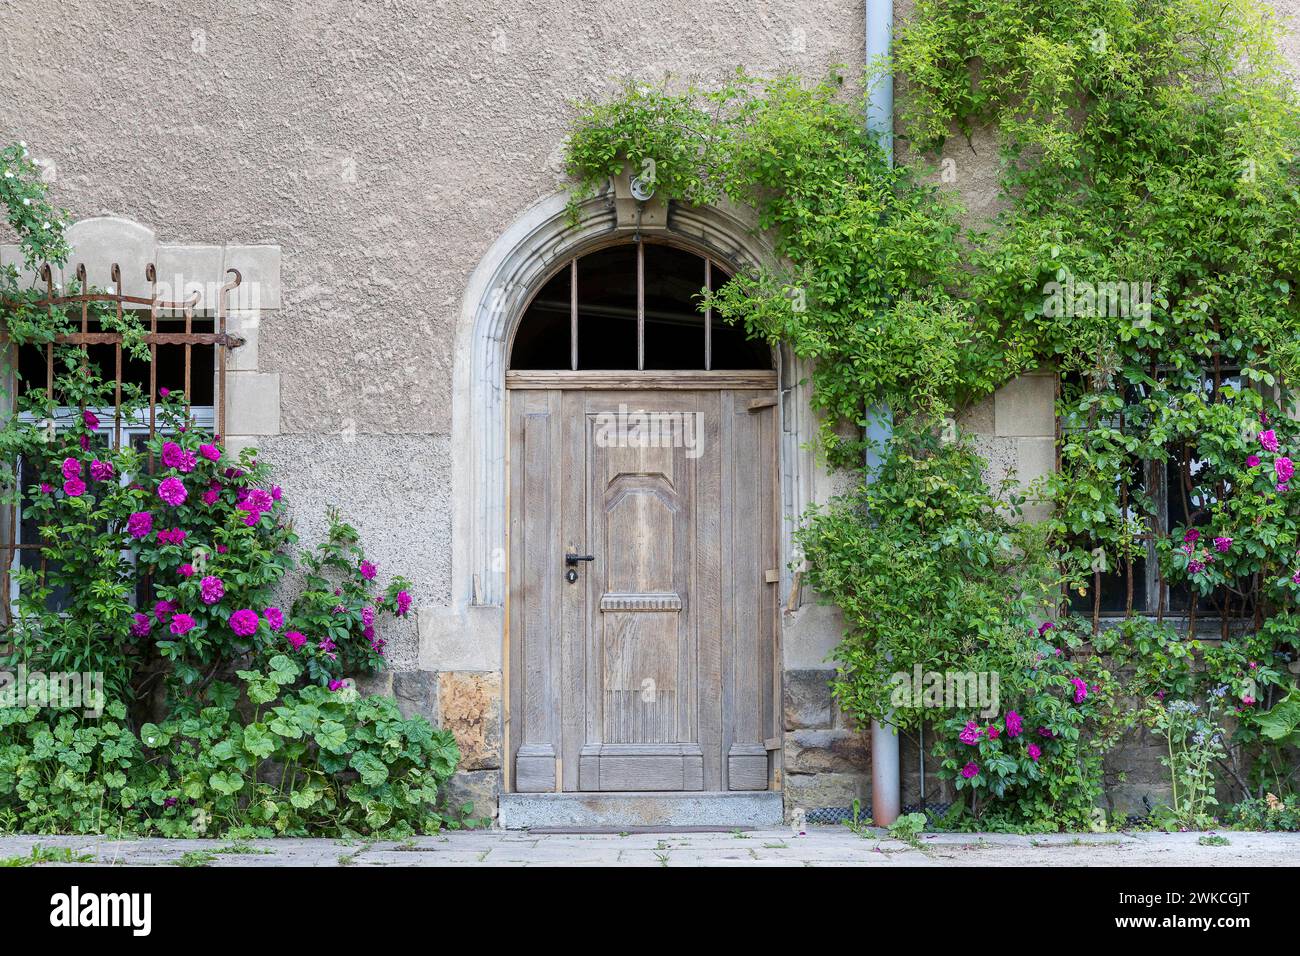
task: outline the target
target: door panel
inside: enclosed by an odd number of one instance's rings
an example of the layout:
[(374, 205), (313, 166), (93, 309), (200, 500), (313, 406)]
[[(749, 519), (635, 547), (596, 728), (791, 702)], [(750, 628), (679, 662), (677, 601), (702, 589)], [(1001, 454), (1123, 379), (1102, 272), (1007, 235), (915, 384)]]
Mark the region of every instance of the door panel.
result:
[[(728, 390), (659, 392), (574, 390), (511, 392), (511, 668), (511, 698), (516, 790), (694, 790), (767, 789), (770, 777), (767, 742), (778, 734), (774, 691), (779, 692), (775, 652), (776, 588), (768, 573), (776, 566), (775, 413), (770, 391)], [(593, 557), (573, 566), (578, 580), (567, 582), (564, 554)]]

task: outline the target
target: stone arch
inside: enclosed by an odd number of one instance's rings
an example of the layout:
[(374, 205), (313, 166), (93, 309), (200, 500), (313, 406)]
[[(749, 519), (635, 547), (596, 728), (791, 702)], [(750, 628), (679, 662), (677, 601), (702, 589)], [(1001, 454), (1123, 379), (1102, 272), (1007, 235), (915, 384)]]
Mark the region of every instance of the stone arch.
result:
[[(505, 376), (514, 331), (532, 296), (561, 263), (630, 230), (619, 228), (612, 199), (607, 193), (579, 204), (576, 219), (570, 216), (566, 194), (559, 193), (542, 200), (522, 214), (492, 245), (473, 273), (463, 298), (456, 345), (452, 411), (453, 503), (453, 614), (462, 630), (469, 623), (474, 640), (487, 640), (489, 630), (499, 635), (505, 596), (506, 457)], [(779, 262), (770, 242), (756, 230), (753, 213), (731, 204), (703, 208), (672, 204), (662, 236), (737, 269)], [(783, 511), (787, 528), (812, 497), (813, 459), (802, 446), (815, 429), (801, 392), (803, 375), (787, 349), (776, 350), (782, 402), (781, 470)], [(464, 612), (491, 609), (490, 621), (466, 621)], [(783, 558), (789, 554), (789, 534), (783, 534)]]

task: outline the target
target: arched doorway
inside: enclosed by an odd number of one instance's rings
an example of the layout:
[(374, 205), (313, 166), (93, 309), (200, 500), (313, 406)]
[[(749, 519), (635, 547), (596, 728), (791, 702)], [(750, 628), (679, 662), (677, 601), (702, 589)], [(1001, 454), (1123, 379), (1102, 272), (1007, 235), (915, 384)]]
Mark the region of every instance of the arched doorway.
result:
[(756, 791), (775, 786), (781, 673), (776, 651), (779, 504), (777, 378), (771, 351), (697, 309), (699, 291), (725, 282), (731, 268), (707, 251), (678, 242), (611, 236), (556, 264), (532, 292), (508, 346), (508, 657), (511, 787), (515, 792)]

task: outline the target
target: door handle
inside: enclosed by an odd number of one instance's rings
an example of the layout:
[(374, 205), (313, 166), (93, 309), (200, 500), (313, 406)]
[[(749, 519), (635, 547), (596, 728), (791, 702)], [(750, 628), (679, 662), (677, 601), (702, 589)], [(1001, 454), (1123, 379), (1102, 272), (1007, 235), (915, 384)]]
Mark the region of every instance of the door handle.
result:
[(575, 552), (565, 553), (565, 562), (568, 568), (566, 572), (565, 577), (568, 583), (573, 584), (577, 582), (579, 576), (576, 568), (579, 561), (594, 561), (594, 555), (580, 555)]

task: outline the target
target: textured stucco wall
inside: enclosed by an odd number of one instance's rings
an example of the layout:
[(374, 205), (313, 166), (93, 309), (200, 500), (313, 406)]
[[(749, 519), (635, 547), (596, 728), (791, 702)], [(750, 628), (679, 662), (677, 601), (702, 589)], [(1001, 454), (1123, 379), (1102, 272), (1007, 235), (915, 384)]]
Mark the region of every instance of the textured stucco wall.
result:
[(864, 41), (861, 3), (658, 0), (626, 6), (542, 0), (430, 3), (314, 2), (159, 2), (15, 0), (0, 6), (0, 137), (26, 140), (37, 157), (55, 162), (57, 198), (78, 218), (111, 211), (155, 228), (161, 241), (276, 243), (282, 247), (282, 309), (264, 317), (258, 338), (257, 369), (280, 377), (279, 436), (258, 442), (281, 465), (300, 526), (309, 534), (323, 526), (323, 507), (333, 501), (355, 520), (383, 567), (416, 580), (418, 604), (445, 604), (451, 593), (447, 466), (454, 332), (466, 280), (486, 248), (522, 210), (563, 184), (558, 152), (574, 99), (599, 96), (627, 77), (715, 78), (741, 64), (763, 73), (793, 69), (816, 74), (837, 63), (857, 64)]

